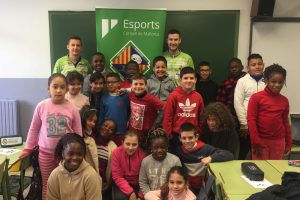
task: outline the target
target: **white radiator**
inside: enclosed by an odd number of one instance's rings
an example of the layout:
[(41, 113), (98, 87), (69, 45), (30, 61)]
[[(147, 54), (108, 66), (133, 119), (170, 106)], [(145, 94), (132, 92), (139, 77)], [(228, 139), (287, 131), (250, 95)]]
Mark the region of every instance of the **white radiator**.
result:
[(19, 113), (18, 104), (17, 100), (4, 99), (0, 99), (0, 136), (17, 135), (19, 132), (18, 127), (19, 129)]

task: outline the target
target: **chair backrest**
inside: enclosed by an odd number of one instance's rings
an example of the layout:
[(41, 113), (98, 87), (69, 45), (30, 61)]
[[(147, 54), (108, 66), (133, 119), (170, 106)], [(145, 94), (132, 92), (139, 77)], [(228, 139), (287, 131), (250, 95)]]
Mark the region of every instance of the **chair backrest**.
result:
[(25, 177), (26, 169), (27, 169), (32, 165), (31, 160), (31, 158), (29, 154), (28, 156), (27, 156), (21, 160), (20, 169), (20, 186), (22, 193), (25, 189), (24, 178)]
[(0, 164), (0, 183), (2, 183), (4, 173), (6, 161), (6, 159), (4, 159)]
[(1, 176), (1, 189), (3, 197), (3, 200), (11, 200), (10, 191), (8, 181), (8, 169), (9, 159), (6, 158), (4, 162), (0, 164)]

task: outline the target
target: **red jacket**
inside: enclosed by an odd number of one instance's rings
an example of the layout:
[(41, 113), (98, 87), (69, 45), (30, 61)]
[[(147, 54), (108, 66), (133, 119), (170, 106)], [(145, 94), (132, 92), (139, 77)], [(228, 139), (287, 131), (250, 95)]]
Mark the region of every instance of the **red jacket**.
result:
[(204, 104), (201, 95), (197, 92), (195, 90), (190, 93), (185, 93), (185, 92), (180, 85), (171, 93), (166, 103), (165, 110), (164, 109), (163, 127), (171, 137), (171, 133), (179, 133), (180, 125), (187, 122), (192, 123), (197, 129), (198, 133), (201, 133), (201, 125), (202, 125), (200, 117), (204, 107)]
[(280, 94), (273, 94), (267, 86), (264, 90), (254, 94), (251, 97), (248, 106), (247, 117), (250, 136), (252, 144), (257, 145), (262, 145), (261, 138), (271, 139), (275, 140), (281, 138), (285, 138), (286, 145), (286, 149), (290, 149), (292, 145), (291, 132), (288, 116), (289, 114), (289, 104), (288, 99), (284, 96)]
[[(141, 163), (144, 157), (146, 157), (146, 153), (141, 149), (139, 148), (135, 154), (131, 156), (130, 156), (126, 153), (123, 145), (117, 148), (113, 151), (112, 158), (112, 177), (116, 185), (125, 195), (129, 196), (134, 191), (134, 187), (135, 189), (139, 187), (139, 174)], [(139, 197), (143, 197), (142, 193), (143, 192), (139, 191)]]
[(163, 108), (164, 104), (161, 100), (154, 96), (149, 93), (147, 93), (142, 97), (136, 97), (134, 93), (132, 91), (129, 95), (131, 111), (131, 115), (129, 121), (129, 130), (133, 130), (139, 133), (139, 135), (142, 142), (144, 138), (144, 136), (151, 128), (157, 117), (157, 113)]

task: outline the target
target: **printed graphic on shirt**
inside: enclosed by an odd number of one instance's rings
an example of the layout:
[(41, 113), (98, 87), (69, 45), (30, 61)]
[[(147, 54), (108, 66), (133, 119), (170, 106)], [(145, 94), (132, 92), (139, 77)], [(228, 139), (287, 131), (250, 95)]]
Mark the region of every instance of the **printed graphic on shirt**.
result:
[(196, 114), (194, 113), (189, 113), (195, 109), (197, 104), (195, 103), (190, 104), (190, 102), (189, 98), (187, 98), (185, 104), (180, 102), (178, 104), (181, 109), (184, 112), (180, 112), (179, 111), (178, 116), (185, 117), (196, 117)]
[(47, 133), (47, 137), (60, 137), (66, 133), (67, 118), (68, 117), (64, 115), (59, 113), (49, 113), (47, 114), (47, 118), (46, 120), (48, 124)]
[(137, 104), (133, 102), (130, 102), (131, 110), (130, 124), (133, 128), (138, 130), (142, 130), (144, 117), (145, 107), (145, 105)]
[(165, 168), (152, 168), (152, 169), (150, 168), (148, 172), (149, 176), (150, 189), (153, 190), (160, 189), (158, 188), (166, 182), (166, 173), (167, 173)]

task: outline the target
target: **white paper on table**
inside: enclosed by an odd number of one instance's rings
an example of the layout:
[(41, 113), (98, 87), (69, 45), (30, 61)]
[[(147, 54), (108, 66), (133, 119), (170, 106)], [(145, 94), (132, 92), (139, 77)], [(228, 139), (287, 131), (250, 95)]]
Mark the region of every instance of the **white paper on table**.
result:
[(1, 148), (0, 150), (0, 154), (5, 155), (9, 155), (22, 151), (19, 149), (15, 149)]
[(273, 184), (269, 182), (269, 181), (265, 179), (262, 181), (252, 181), (245, 176), (243, 174), (241, 177), (245, 180), (251, 185), (255, 188), (266, 188), (273, 185)]

